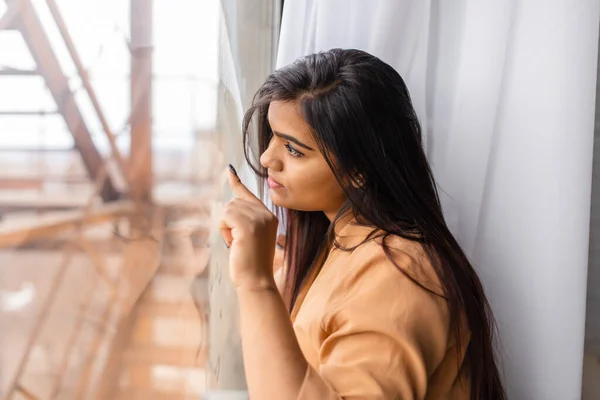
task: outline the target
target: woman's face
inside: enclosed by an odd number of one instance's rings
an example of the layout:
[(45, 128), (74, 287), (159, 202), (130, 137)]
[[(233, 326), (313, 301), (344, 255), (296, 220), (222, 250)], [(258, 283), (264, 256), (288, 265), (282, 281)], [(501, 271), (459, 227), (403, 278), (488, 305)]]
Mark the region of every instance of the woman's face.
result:
[(319, 150), (310, 132), (310, 128), (301, 115), (298, 103), (274, 101), (270, 105), (268, 113), (268, 120), (274, 135), (267, 149), (260, 157), (261, 164), (268, 170), (269, 178), (270, 197), (274, 204), (285, 208), (303, 211), (323, 211), (331, 219), (336, 215), (345, 200), (345, 195), (324, 157)]

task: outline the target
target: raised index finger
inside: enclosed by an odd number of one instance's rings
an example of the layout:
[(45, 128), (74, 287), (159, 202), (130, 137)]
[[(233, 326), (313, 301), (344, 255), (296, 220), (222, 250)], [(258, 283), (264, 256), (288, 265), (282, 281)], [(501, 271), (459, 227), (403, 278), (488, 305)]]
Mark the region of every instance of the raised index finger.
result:
[(256, 197), (241, 181), (234, 168), (230, 163), (228, 177), (229, 183), (234, 193), (237, 197), (251, 202), (263, 204), (261, 200)]

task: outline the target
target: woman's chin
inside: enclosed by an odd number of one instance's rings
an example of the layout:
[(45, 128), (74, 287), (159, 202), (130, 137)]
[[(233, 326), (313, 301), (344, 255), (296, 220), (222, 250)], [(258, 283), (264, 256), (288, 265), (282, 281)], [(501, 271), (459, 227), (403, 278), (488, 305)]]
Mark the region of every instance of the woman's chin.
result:
[(291, 210), (312, 212), (315, 211), (319, 211), (322, 209), (315, 208), (310, 202), (304, 201), (297, 201), (293, 198), (283, 191), (270, 189), (269, 192), (269, 197), (272, 204), (278, 207)]
[(279, 207), (290, 208), (286, 206), (287, 202), (285, 197), (278, 190), (270, 189), (269, 190), (269, 197), (272, 203), (277, 206)]
[(271, 201), (275, 206), (287, 209), (298, 210), (298, 204), (288, 197), (278, 191), (270, 189), (269, 193), (269, 197)]

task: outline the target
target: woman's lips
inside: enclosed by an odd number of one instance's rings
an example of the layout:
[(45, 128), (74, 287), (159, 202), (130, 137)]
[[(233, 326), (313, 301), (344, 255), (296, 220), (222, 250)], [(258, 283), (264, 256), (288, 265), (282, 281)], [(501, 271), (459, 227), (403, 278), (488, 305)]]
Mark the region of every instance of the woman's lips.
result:
[(268, 177), (268, 178), (267, 182), (270, 189), (276, 189), (281, 188), (284, 186), (282, 185), (271, 177)]

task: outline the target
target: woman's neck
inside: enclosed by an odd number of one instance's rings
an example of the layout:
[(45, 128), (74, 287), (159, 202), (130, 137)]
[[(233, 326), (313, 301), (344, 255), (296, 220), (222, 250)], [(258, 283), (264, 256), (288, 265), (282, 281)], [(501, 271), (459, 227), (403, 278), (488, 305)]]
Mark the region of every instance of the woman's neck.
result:
[[(335, 232), (336, 236), (347, 224), (355, 218), (353, 211), (351, 209), (347, 209), (343, 214), (337, 221), (335, 228)], [(326, 217), (329, 219), (330, 223), (334, 222), (340, 211), (338, 211), (330, 213), (325, 212)]]

